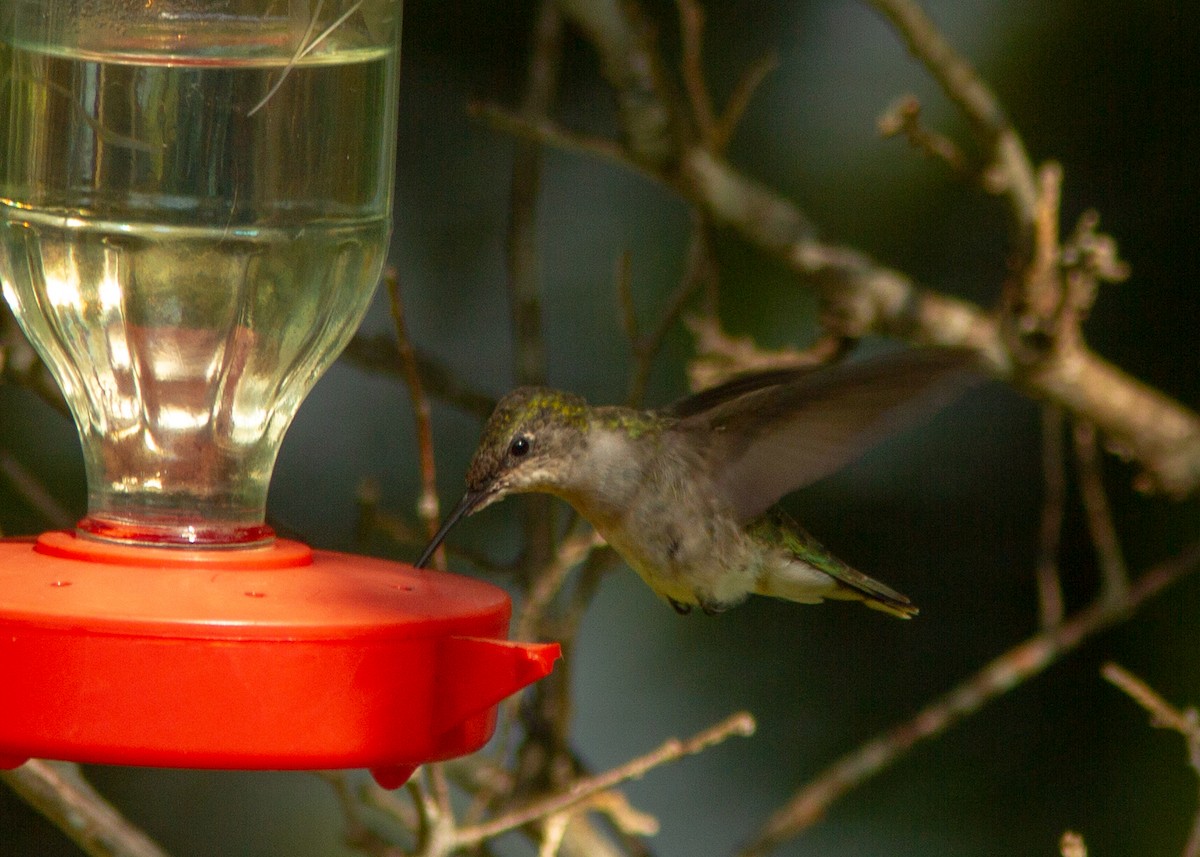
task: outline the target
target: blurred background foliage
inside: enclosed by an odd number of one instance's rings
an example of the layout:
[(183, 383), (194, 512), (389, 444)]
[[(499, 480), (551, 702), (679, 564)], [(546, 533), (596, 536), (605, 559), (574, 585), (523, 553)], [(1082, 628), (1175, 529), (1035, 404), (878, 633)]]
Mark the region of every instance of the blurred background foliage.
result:
[[(758, 734), (653, 772), (625, 789), (634, 805), (659, 817), (663, 830), (648, 845), (662, 855), (729, 854), (794, 790), (837, 756), (910, 714), (1037, 628), (1034, 568), (1042, 487), (1037, 405), (992, 383), (937, 417), (928, 427), (890, 442), (856, 465), (793, 498), (792, 511), (841, 557), (915, 598), (921, 617), (905, 624), (853, 605), (799, 606), (758, 599), (718, 617), (678, 617), (622, 566), (604, 579), (578, 639), (573, 740), (583, 760), (599, 771), (745, 707), (759, 719)], [(1059, 159), (1065, 170), (1063, 223), (1094, 207), (1134, 271), (1128, 282), (1105, 288), (1084, 330), (1098, 352), (1192, 407), (1200, 405), (1197, 341), (1200, 54), (1196, 8), (1169, 0), (926, 0), (927, 10), (1005, 103), (1034, 160)], [(1117, 659), (1179, 705), (1200, 703), (1200, 577), (1189, 578), (1042, 675), (1013, 691), (857, 790), (780, 855), (1050, 856), (1065, 828), (1080, 830), (1095, 855), (1178, 854), (1196, 809), (1196, 788), (1179, 737), (1148, 728), (1145, 714), (1098, 676), (1101, 662)], [(915, 93), (930, 126), (963, 137), (965, 126), (881, 17), (854, 0), (726, 0), (708, 4), (707, 71), (719, 104), (749, 64), (773, 50), (780, 63), (755, 96), (729, 150), (732, 163), (797, 202), (832, 240), (856, 246), (931, 287), (991, 306), (997, 298), (1010, 244), (1005, 207), (874, 128), (876, 118), (899, 94)], [(535, 2), (407, 0), (394, 248), (412, 339), (473, 387), (496, 396), (513, 385), (504, 257), (514, 141), (467, 115), (471, 101), (513, 105), (520, 99)], [(547, 151), (537, 214), (549, 381), (601, 403), (623, 400), (631, 365), (614, 287), (617, 258), (627, 253), (638, 312), (654, 319), (683, 273), (691, 215), (682, 201), (632, 173), (576, 153)], [(318, 546), (414, 558), (419, 547), (359, 536), (360, 486), (378, 484), (380, 508), (414, 521), (418, 476), (408, 395), (397, 381), (342, 360), (309, 397), (285, 441), (270, 495), (273, 522)], [(340, 812), (327, 786), (311, 775), (168, 772), (96, 768), (88, 775), (174, 855), (330, 855), (342, 853)], [(720, 238), (721, 314), (728, 329), (769, 346), (809, 344), (817, 333), (814, 299), (783, 268), (730, 237)], [(85, 487), (74, 429), (65, 417), (25, 389), (0, 385), (0, 443), (75, 516), (85, 509)], [(1199, 503), (1136, 495), (1129, 487), (1132, 470), (1111, 457), (1104, 463), (1118, 530), (1133, 571), (1173, 554), (1196, 537)], [(587, 43), (569, 37), (556, 114), (568, 127), (610, 137), (616, 109)], [(439, 403), (434, 412), (442, 502), (455, 500), (479, 429), (478, 418)], [(73, 854), (73, 847), (6, 791), (0, 794), (0, 855)], [(1099, 573), (1073, 491), (1061, 555), (1069, 609), (1093, 597)], [(460, 526), (458, 541), (507, 561), (519, 550), (516, 500)], [(691, 338), (677, 329), (656, 366), (647, 400), (659, 404), (683, 392)], [(5, 534), (34, 533), (47, 525), (0, 479), (0, 523)], [(673, 3), (646, 3), (670, 58), (678, 54)], [(391, 330), (383, 294), (362, 328), (366, 336)], [(497, 844), (499, 853), (529, 852), (512, 836)]]

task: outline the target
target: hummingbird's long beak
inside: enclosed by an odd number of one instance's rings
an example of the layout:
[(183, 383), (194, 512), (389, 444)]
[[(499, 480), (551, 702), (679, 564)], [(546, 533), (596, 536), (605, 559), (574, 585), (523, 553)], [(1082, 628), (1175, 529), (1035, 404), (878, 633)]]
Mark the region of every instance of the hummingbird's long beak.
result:
[(415, 564), (415, 568), (423, 568), (443, 541), (451, 529), (464, 517), (474, 511), (487, 496), (487, 491), (468, 491), (445, 520)]

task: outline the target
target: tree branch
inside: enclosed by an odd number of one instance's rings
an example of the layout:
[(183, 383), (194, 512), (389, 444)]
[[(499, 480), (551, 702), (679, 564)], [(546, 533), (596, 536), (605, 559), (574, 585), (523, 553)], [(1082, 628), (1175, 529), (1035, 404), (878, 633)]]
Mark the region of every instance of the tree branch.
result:
[[(1140, 679), (1118, 665), (1110, 662), (1101, 669), (1104, 678), (1122, 690), (1151, 715), (1153, 726), (1170, 729), (1181, 735), (1187, 743), (1189, 762), (1196, 775), (1200, 778), (1200, 716), (1194, 708), (1180, 710), (1171, 705)], [(1200, 857), (1200, 804), (1197, 810), (1189, 836), (1181, 857)]]
[(968, 61), (955, 51), (915, 0), (871, 0), (872, 4), (890, 21), (904, 39), (911, 53), (923, 63), (948, 96), (972, 122), (984, 145), (992, 151), (995, 164), (1011, 202), (1014, 217), (1023, 235), (1034, 225), (1037, 201), (1037, 188), (1033, 169), (1023, 143), (1010, 122), (999, 102)]
[[(398, 274), (395, 269), (389, 269), (385, 275), (396, 338), (401, 373), (405, 381), (414, 415), (421, 479), (421, 490), (418, 502), (418, 515), (425, 527), (427, 537), (432, 539), (438, 530), (440, 517), (436, 478), (436, 470), (429, 400), (425, 394), (413, 346), (407, 332)], [(439, 545), (434, 557), (435, 567), (445, 570), (445, 548)]]
[(599, 53), (604, 75), (613, 87), (617, 97), (625, 148), (634, 162), (655, 172), (671, 172), (681, 150), (682, 135), (679, 121), (669, 98), (661, 63), (648, 28), (634, 4), (617, 0), (557, 0), (561, 11), (580, 28)]
[(1200, 487), (1200, 416), (1104, 360), (1081, 343), (1060, 350), (1027, 369), (1015, 365), (993, 315), (970, 303), (919, 287), (903, 274), (878, 264), (858, 251), (817, 241), (806, 217), (792, 204), (705, 151), (692, 150), (684, 168), (692, 197), (720, 223), (727, 225), (804, 276), (816, 282), (828, 304), (837, 310), (842, 331), (853, 338), (877, 331), (919, 343), (971, 347), (980, 353), (995, 375), (1092, 422), (1121, 454), (1138, 461), (1144, 469), (1144, 488), (1161, 490), (1179, 497)]
[[(1027, 367), (1016, 365), (993, 315), (968, 302), (920, 288), (902, 273), (880, 265), (858, 251), (820, 242), (810, 221), (795, 205), (763, 185), (743, 175), (716, 154), (667, 133), (672, 107), (638, 16), (628, 3), (561, 0), (560, 7), (584, 32), (604, 60), (607, 76), (625, 105), (637, 105), (635, 116), (622, 112), (624, 133), (631, 140), (651, 126), (659, 129), (654, 147), (629, 148), (627, 156), (608, 151), (618, 162), (635, 164), (676, 188), (714, 222), (735, 230), (751, 243), (782, 260), (820, 290), (843, 334), (853, 339), (874, 331), (919, 343), (974, 347), (998, 376), (1091, 422), (1124, 454), (1140, 462), (1146, 474), (1141, 486), (1183, 496), (1200, 486), (1200, 416), (1106, 362), (1078, 341)], [(1040, 199), (1037, 178), (1022, 143), (994, 96), (967, 62), (955, 52), (913, 0), (871, 0), (900, 31), (911, 49), (991, 144), (1021, 234), (1032, 240)], [(543, 124), (538, 130), (544, 140), (560, 132)], [(666, 155), (658, 149), (673, 141), (677, 149)]]
[(939, 734), (1019, 684), (1035, 676), (1095, 634), (1130, 617), (1143, 603), (1200, 566), (1200, 542), (1196, 542), (1175, 556), (1151, 568), (1132, 584), (1124, 598), (1100, 598), (1061, 624), (1039, 632), (986, 665), (980, 671), (921, 710), (909, 720), (872, 739), (835, 762), (797, 792), (781, 809), (774, 813), (750, 845), (741, 852), (741, 857), (761, 857), (805, 830), (821, 818), (834, 802), (896, 761), (918, 743)]
[(24, 800), (35, 808), (85, 852), (93, 857), (167, 857), (166, 853), (142, 831), (133, 825), (85, 781), (76, 764), (33, 759), (14, 769), (0, 772), (0, 778)]
[[(496, 399), (467, 385), (443, 364), (414, 346), (413, 355), (424, 388), (430, 396), (453, 405), (482, 420), (487, 418), (495, 407)], [(340, 357), (364, 370), (403, 379), (399, 349), (394, 335), (384, 333), (376, 335), (356, 334)]]
[(578, 780), (566, 792), (548, 797), (484, 823), (459, 830), (455, 839), (462, 846), (467, 847), (539, 819), (566, 811), (599, 793), (613, 788), (626, 780), (638, 779), (654, 768), (680, 758), (700, 752), (735, 735), (748, 736), (753, 734), (756, 725), (753, 718), (748, 712), (739, 712), (686, 740), (670, 739), (654, 751), (625, 763), (602, 774)]
[(1063, 435), (1065, 422), (1061, 409), (1053, 405), (1046, 405), (1041, 410), (1042, 436), (1042, 467), (1043, 495), (1039, 539), (1039, 551), (1035, 566), (1039, 608), (1039, 619), (1043, 628), (1051, 628), (1060, 623), (1065, 615), (1059, 564), (1059, 554), (1066, 501), (1065, 457)]

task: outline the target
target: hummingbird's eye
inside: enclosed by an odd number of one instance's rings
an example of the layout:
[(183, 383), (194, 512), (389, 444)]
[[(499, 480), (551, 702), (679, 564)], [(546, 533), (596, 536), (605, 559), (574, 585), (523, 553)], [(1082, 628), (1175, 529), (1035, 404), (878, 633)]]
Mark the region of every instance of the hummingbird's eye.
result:
[(519, 458), (528, 454), (531, 448), (531, 440), (526, 436), (522, 435), (513, 439), (509, 448), (509, 452), (512, 457)]

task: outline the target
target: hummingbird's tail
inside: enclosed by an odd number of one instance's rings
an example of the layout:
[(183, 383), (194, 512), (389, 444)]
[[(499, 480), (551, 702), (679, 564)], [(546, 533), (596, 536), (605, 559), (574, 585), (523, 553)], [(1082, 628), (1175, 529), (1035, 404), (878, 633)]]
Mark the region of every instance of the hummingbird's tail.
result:
[(869, 607), (903, 619), (910, 619), (919, 613), (919, 609), (908, 598), (873, 579), (863, 575), (862, 577), (873, 586), (887, 593), (886, 595), (876, 592), (868, 592), (852, 587), (847, 587), (852, 593), (849, 598), (862, 600), (865, 605)]
[(814, 603), (827, 599), (862, 601), (866, 606), (903, 619), (913, 618), (919, 611), (911, 600), (882, 583), (842, 563), (830, 556), (832, 562), (819, 567), (797, 559), (760, 577), (755, 589), (756, 593), (804, 603)]
[(909, 598), (846, 564), (834, 556), (781, 510), (773, 508), (752, 524), (753, 531), (786, 548), (786, 554), (782, 562), (769, 564), (759, 576), (754, 589), (756, 593), (804, 603), (817, 603), (825, 599), (857, 600), (872, 608), (907, 620), (920, 612)]

